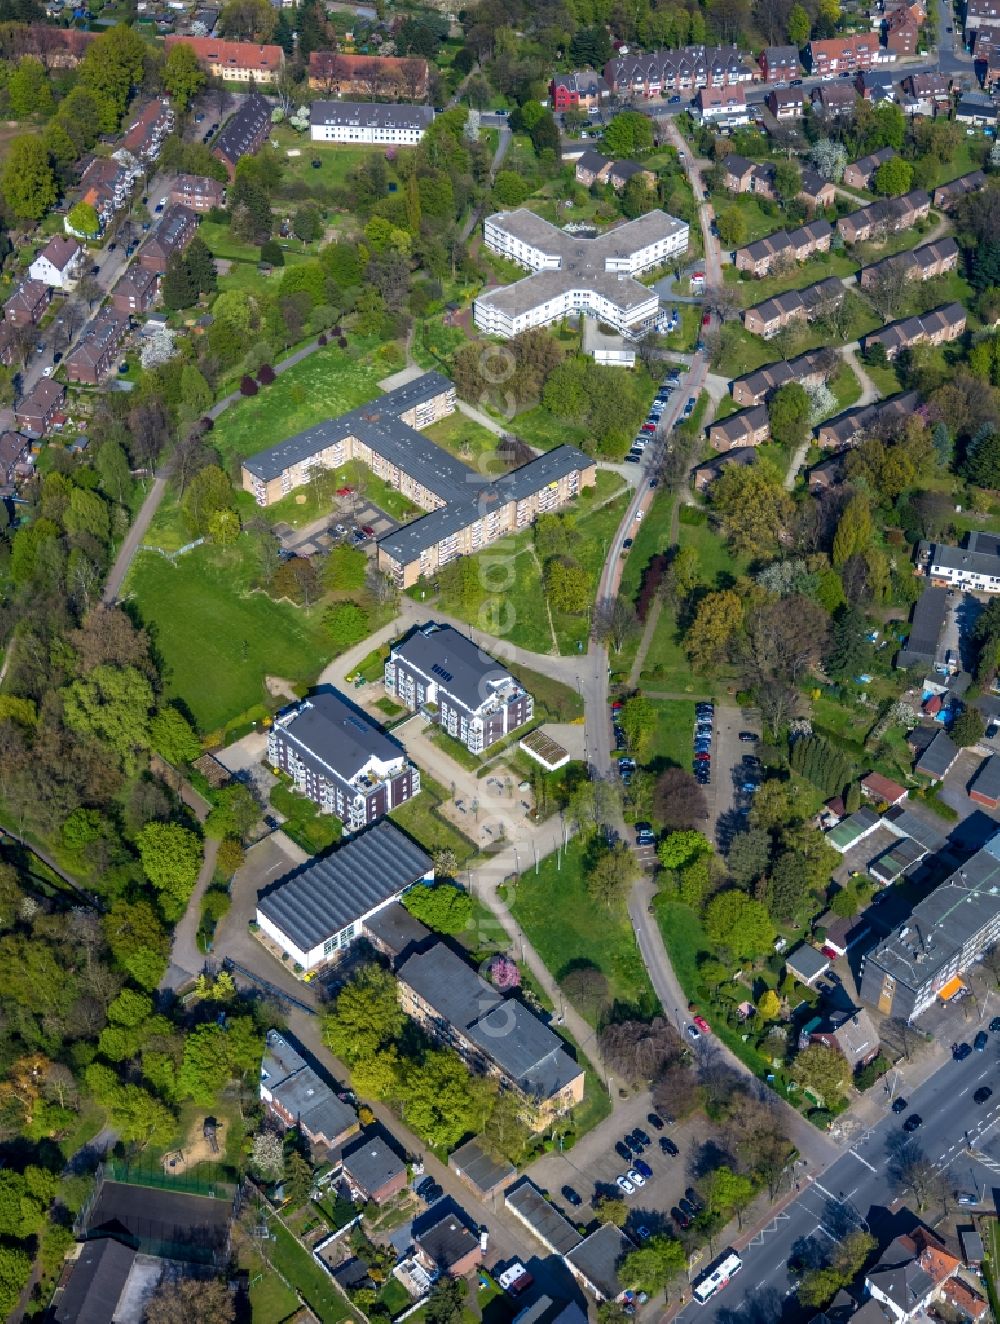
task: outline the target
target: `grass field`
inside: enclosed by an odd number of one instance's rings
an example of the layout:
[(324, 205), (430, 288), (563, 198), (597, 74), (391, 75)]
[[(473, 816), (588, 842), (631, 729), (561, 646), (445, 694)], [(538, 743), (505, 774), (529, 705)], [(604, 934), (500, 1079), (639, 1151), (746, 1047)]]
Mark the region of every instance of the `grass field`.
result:
[(858, 271), (859, 261), (842, 253), (823, 253), (783, 274), (769, 277), (741, 279), (733, 266), (727, 265), (722, 269), (726, 283), (735, 285), (741, 293), (744, 307), (750, 307), (777, 294), (793, 289), (801, 289), (829, 276), (844, 277)]
[(275, 1268), (294, 1284), (310, 1308), (323, 1324), (338, 1324), (341, 1320), (357, 1318), (326, 1272), (276, 1217), (270, 1221), (270, 1230), (273, 1238), (269, 1245), (270, 1256)]
[(426, 428), (423, 433), (433, 442), (455, 455), (478, 473), (492, 475), (504, 472), (504, 466), (494, 459), (499, 437), (481, 424), (457, 411)]
[(273, 808), (285, 818), (283, 829), (290, 838), (310, 854), (318, 854), (330, 848), (340, 840), (342, 832), (341, 821), (331, 814), (321, 814), (317, 805), (285, 782), (281, 782), (271, 790), (270, 801)]
[(211, 435), (211, 443), (225, 458), (246, 456), (328, 418), (344, 413), (379, 394), (378, 381), (391, 370), (377, 352), (377, 342), (371, 339), (350, 340), (346, 351), (332, 344), (317, 351), (290, 369), (257, 396), (236, 402), (220, 417)]
[[(303, 183), (311, 187), (321, 185), (327, 188), (346, 188), (352, 173), (370, 156), (383, 156), (377, 148), (339, 144), (314, 143), (286, 125), (273, 126), (271, 135), (277, 142), (282, 165), (282, 180), (277, 191), (279, 198), (289, 183)], [(398, 183), (399, 176), (392, 163), (385, 160), (385, 166), (390, 184)], [(407, 148), (395, 148), (399, 155), (406, 154)], [(298, 156), (287, 156), (288, 150), (300, 152)], [(318, 168), (312, 167), (315, 159), (321, 163)]]
[[(586, 868), (588, 845), (575, 837), (562, 854), (561, 869), (557, 867), (557, 855), (549, 855), (540, 862), (537, 874), (533, 868), (525, 871), (517, 885), (512, 911), (555, 979), (560, 982), (575, 968), (592, 965), (600, 969), (608, 981), (610, 1006), (620, 1011), (633, 1010), (644, 1019), (657, 1013), (658, 1004), (635, 941), (626, 910), (610, 911), (593, 903), (587, 891)], [(601, 1015), (588, 1010), (588, 1020), (596, 1025)]]
[(645, 764), (657, 773), (669, 766), (688, 767), (691, 760), (694, 723), (694, 700), (650, 700), (655, 712), (655, 727), (650, 747), (651, 753)]
[(210, 732), (244, 715), (264, 715), (266, 674), (277, 675), (295, 681), (311, 681), (332, 655), (329, 640), (317, 616), (285, 602), (275, 602), (263, 593), (250, 591), (252, 564), (245, 539), (229, 549), (203, 545), (172, 563), (155, 553), (144, 553), (135, 558), (126, 588), (161, 657), (167, 696), (183, 702), (201, 732)]
[(429, 852), (439, 848), (452, 850), (459, 864), (464, 864), (476, 851), (474, 844), (446, 820), (435, 811), (448, 796), (448, 792), (421, 769), (421, 789), (419, 794), (391, 812), (391, 818)]
[(731, 210), (739, 212), (747, 224), (747, 235), (744, 244), (752, 243), (781, 229), (784, 223), (783, 213), (779, 210), (776, 215), (768, 215), (761, 201), (749, 194), (733, 195), (725, 191), (713, 195), (711, 200), (714, 212), (717, 217)]

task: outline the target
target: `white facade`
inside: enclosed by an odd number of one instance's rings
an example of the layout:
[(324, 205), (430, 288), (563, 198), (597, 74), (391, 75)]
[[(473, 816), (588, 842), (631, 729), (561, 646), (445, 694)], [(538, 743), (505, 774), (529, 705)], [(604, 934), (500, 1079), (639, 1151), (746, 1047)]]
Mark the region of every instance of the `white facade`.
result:
[[(993, 594), (1000, 593), (1000, 573), (991, 574), (965, 566), (959, 568), (932, 562), (929, 568), (929, 578), (945, 581), (950, 585), (967, 591)], [(992, 567), (1000, 570), (999, 566)]]
[(310, 133), (312, 141), (369, 145), (417, 145), (434, 119), (434, 111), (427, 106), (325, 100), (312, 103), (310, 115)]
[(315, 142), (326, 142), (387, 145), (417, 145), (422, 139), (425, 132), (424, 127), (411, 128), (407, 127), (377, 127), (355, 124), (325, 125), (312, 124), (311, 129), (311, 140)]
[(53, 263), (44, 250), (34, 259), (29, 268), (29, 276), (51, 287), (63, 290), (72, 289), (79, 277), (83, 263), (83, 251), (77, 244), (74, 253), (62, 268)]
[(613, 327), (622, 335), (653, 322), (659, 310), (659, 298), (653, 291), (643, 304), (624, 309), (591, 289), (581, 287), (567, 289), (522, 311), (511, 313), (487, 298), (477, 299), (474, 304), (474, 322), (485, 333), (508, 339), (534, 327), (549, 325), (571, 314), (590, 315)]

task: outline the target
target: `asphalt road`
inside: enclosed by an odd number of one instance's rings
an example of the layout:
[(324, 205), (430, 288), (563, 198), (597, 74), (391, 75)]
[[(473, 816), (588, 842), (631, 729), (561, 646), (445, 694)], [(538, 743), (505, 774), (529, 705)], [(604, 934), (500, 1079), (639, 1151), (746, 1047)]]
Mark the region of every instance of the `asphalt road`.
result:
[[(922, 1155), (938, 1169), (949, 1195), (976, 1190), (993, 1209), (1000, 1192), (1000, 1067), (997, 1036), (991, 1035), (985, 1054), (974, 1053), (962, 1063), (950, 1061), (907, 1097), (907, 1110), (898, 1116), (889, 1112), (889, 1096), (884, 1096), (884, 1117), (827, 1169), (814, 1178), (808, 1168), (797, 1167), (795, 1177), (802, 1191), (746, 1249), (739, 1247), (744, 1263), (742, 1272), (705, 1307), (691, 1302), (677, 1318), (687, 1321), (716, 1321), (720, 1324), (791, 1324), (810, 1315), (799, 1308), (787, 1267), (791, 1260), (822, 1261), (835, 1243), (854, 1228), (868, 1227), (882, 1244), (897, 1234), (896, 1215), (902, 1205), (916, 1213), (916, 1201), (899, 1174), (901, 1156), (908, 1152)], [(903, 1133), (902, 1122), (915, 1111), (924, 1121), (912, 1137)], [(974, 1103), (974, 1091), (983, 1084), (993, 1087), (994, 1095), (984, 1106)]]

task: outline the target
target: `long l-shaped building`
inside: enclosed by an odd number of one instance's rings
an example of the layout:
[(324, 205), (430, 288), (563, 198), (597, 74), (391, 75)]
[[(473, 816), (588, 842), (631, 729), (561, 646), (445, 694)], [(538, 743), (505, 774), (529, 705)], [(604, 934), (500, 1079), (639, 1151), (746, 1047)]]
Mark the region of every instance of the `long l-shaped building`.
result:
[(378, 564), (401, 588), (409, 587), (423, 576), (432, 575), (457, 556), (470, 554), (532, 523), (539, 514), (556, 510), (596, 481), (596, 463), (578, 448), (564, 444), (501, 476), (492, 479), (476, 472), (418, 431), (453, 412), (456, 400), (453, 382), (437, 372), (430, 372), (332, 420), (327, 420), (250, 457), (242, 465), (243, 485), (260, 506), (269, 506), (308, 481), (314, 468), (337, 469), (352, 460), (359, 461), (427, 513), (378, 541)]
[(687, 253), (689, 225), (657, 209), (591, 238), (563, 231), (526, 209), (492, 214), (484, 223), (485, 246), (532, 273), (512, 284), (487, 291), (474, 300), (474, 321), (485, 332), (507, 340), (530, 328), (551, 324), (572, 313), (591, 314), (623, 334), (640, 332), (654, 322), (659, 308), (658, 295), (635, 278)]

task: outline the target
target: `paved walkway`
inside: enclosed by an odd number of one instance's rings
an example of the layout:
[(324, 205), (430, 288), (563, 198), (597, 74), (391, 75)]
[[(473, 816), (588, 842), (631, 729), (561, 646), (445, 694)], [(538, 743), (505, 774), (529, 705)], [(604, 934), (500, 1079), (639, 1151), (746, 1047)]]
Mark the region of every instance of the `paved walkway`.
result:
[(183, 981), (179, 979), (182, 973), (195, 978), (202, 969), (206, 959), (198, 947), (196, 938), (201, 916), (200, 912), (201, 900), (214, 878), (219, 841), (213, 838), (206, 839), (202, 867), (184, 913), (174, 930), (171, 948), (170, 965), (159, 987), (176, 989)]
[(881, 392), (867, 373), (860, 359), (860, 342), (856, 341), (838, 347), (838, 352), (858, 378), (862, 388), (862, 393), (854, 407), (862, 407), (873, 403), (881, 398)]

